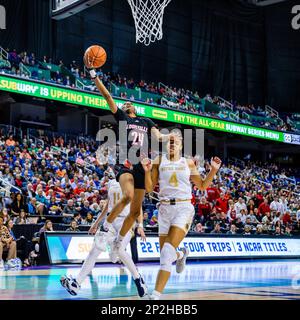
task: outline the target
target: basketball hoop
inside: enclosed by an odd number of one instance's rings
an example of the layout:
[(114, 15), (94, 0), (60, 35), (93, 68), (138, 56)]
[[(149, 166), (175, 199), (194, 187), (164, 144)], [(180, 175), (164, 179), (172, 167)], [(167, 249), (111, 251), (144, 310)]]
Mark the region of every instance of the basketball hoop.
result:
[(148, 46), (153, 42), (157, 40), (161, 40), (163, 36), (163, 30), (162, 30), (164, 10), (171, 0), (127, 0), (131, 8), (133, 16), (135, 22), (136, 32), (136, 41)]

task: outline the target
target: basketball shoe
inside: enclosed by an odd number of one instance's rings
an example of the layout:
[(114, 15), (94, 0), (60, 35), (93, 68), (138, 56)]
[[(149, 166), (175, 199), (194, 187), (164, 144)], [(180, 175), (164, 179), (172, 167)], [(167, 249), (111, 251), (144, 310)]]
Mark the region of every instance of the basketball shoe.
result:
[(134, 280), (138, 293), (138, 295), (142, 298), (148, 295), (148, 289), (142, 276), (140, 274), (139, 278), (135, 279)]
[(179, 250), (183, 252), (183, 256), (182, 258), (177, 260), (176, 263), (176, 272), (178, 273), (182, 273), (184, 269), (186, 264), (186, 260), (189, 254), (189, 249), (185, 247), (180, 249)]
[(80, 285), (77, 283), (76, 279), (73, 279), (72, 276), (68, 277), (66, 276), (62, 276), (60, 280), (61, 285), (66, 289), (68, 293), (74, 296), (76, 296), (78, 293), (80, 289)]

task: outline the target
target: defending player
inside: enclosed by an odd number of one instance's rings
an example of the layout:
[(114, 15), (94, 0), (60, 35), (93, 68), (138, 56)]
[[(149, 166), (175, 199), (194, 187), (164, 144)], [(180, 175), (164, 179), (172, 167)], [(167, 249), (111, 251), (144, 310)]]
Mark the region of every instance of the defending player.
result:
[(203, 191), (209, 186), (221, 165), (221, 160), (216, 157), (211, 160), (211, 170), (207, 176), (203, 181), (192, 159), (187, 159), (181, 156), (182, 145), (182, 141), (181, 137), (177, 136), (167, 143), (167, 154), (158, 157), (153, 164), (148, 159), (143, 161), (143, 165), (145, 172), (145, 184), (147, 192), (152, 192), (154, 187), (159, 183), (159, 199), (160, 201), (158, 219), (159, 231), (159, 239), (161, 251), (160, 260), (160, 268), (156, 282), (155, 289), (149, 299), (157, 300), (159, 299), (166, 285), (171, 273), (172, 263), (176, 261), (176, 270), (179, 274), (184, 270), (186, 259), (188, 255), (188, 248), (184, 248), (176, 252), (176, 249), (185, 237), (191, 225), (194, 215), (194, 207), (191, 203), (192, 193), (190, 179), (194, 183), (196, 187)]
[[(72, 295), (77, 295), (82, 283), (92, 270), (100, 253), (106, 251), (107, 244), (109, 247), (114, 239), (109, 233), (100, 231), (99, 225), (100, 223), (106, 215), (106, 213), (111, 211), (116, 202), (122, 197), (121, 189), (119, 184), (115, 179), (113, 173), (109, 173), (109, 178), (111, 179), (108, 183), (108, 200), (101, 214), (97, 218), (97, 219), (91, 227), (89, 233), (95, 235), (93, 246), (82, 267), (76, 279), (72, 278), (72, 276), (63, 276), (60, 281), (63, 287)], [(124, 265), (128, 268), (132, 275), (137, 288), (138, 293), (141, 298), (147, 295), (147, 289), (144, 280), (137, 270), (131, 257), (126, 251), (126, 248), (132, 237), (132, 232), (128, 232), (125, 237), (121, 247), (118, 251), (118, 258), (114, 253), (110, 251), (110, 257), (113, 263), (117, 263), (119, 257)], [(120, 215), (113, 222), (112, 226), (117, 233), (121, 228), (125, 218), (129, 213), (129, 204), (122, 211)], [(138, 232), (141, 236), (144, 241), (145, 239), (142, 222), (143, 218), (141, 213), (139, 217)]]
[[(159, 141), (167, 141), (171, 135), (164, 135), (160, 133), (153, 121), (147, 118), (137, 116), (137, 112), (134, 106), (131, 102), (125, 102), (121, 110), (117, 106), (109, 92), (101, 81), (97, 76), (96, 72), (93, 68), (93, 57), (89, 55), (89, 51), (87, 51), (84, 57), (84, 62), (90, 73), (91, 78), (102, 95), (105, 99), (111, 111), (114, 115), (117, 121), (126, 121), (127, 125), (127, 133), (128, 141), (127, 150), (137, 150), (136, 155), (141, 157), (140, 151), (145, 149), (148, 144), (149, 137), (152, 136)], [(133, 164), (128, 160), (122, 165), (116, 180), (120, 183), (122, 191), (122, 198), (119, 200), (111, 211), (106, 225), (112, 233), (113, 232), (112, 223), (124, 208), (130, 203), (130, 212), (124, 221), (123, 225), (118, 235), (115, 250), (117, 251), (126, 235), (132, 227), (136, 220), (140, 214), (145, 193), (145, 173), (141, 164), (141, 159), (138, 164)]]

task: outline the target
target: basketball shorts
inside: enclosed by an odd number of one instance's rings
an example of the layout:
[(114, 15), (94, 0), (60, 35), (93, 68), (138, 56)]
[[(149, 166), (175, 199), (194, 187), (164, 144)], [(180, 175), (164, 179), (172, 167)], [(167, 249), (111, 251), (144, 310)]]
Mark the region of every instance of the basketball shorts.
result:
[(133, 175), (134, 181), (134, 188), (137, 189), (145, 189), (145, 172), (141, 163), (140, 163), (130, 166), (122, 165), (121, 164), (120, 169), (116, 177), (117, 182), (119, 182), (120, 176), (125, 173), (129, 173)]
[(182, 202), (184, 203), (179, 203), (175, 205), (164, 204), (160, 204), (159, 208), (158, 219), (159, 235), (167, 235), (169, 231), (170, 227), (174, 226), (179, 228), (183, 230), (187, 233), (191, 226), (195, 212), (194, 206), (188, 202)]

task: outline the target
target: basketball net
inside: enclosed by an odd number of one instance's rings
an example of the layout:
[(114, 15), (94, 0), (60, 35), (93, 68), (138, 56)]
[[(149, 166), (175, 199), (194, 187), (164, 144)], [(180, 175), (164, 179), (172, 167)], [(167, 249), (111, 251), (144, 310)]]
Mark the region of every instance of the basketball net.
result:
[(133, 16), (135, 22), (136, 32), (136, 41), (148, 46), (153, 42), (157, 40), (161, 40), (163, 36), (163, 30), (162, 30), (164, 10), (171, 0), (127, 0), (131, 8)]

